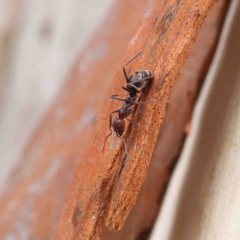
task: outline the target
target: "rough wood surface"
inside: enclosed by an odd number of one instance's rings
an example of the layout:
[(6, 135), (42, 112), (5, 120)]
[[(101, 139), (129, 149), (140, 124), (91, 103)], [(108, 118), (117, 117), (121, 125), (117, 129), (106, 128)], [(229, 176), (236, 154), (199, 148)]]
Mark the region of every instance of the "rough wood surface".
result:
[(211, 10), (204, 23), (190, 52), (180, 76), (177, 81), (170, 98), (165, 118), (155, 147), (153, 156), (150, 163), (146, 179), (141, 189), (135, 205), (131, 211), (122, 229), (116, 232), (110, 231), (105, 227), (100, 240), (112, 240), (110, 239), (120, 240), (147, 239), (150, 233), (159, 210), (165, 190), (169, 180), (174, 166), (182, 149), (183, 142), (186, 135), (186, 127), (190, 121), (195, 101), (202, 84), (202, 82), (211, 62), (212, 58), (218, 39), (222, 25), (229, 2), (228, 0), (220, 0)]
[[(106, 142), (110, 147), (102, 154), (102, 144), (108, 131), (108, 114), (113, 110), (119, 108), (119, 104), (109, 100), (104, 103), (95, 128), (95, 134), (78, 168), (77, 173), (69, 193), (64, 210), (55, 234), (55, 239), (98, 239), (104, 223), (112, 230), (120, 229), (133, 205), (145, 178), (149, 163), (157, 138), (157, 134), (164, 118), (166, 105), (172, 88), (185, 61), (192, 44), (210, 8), (215, 1), (169, 1), (164, 3), (160, 1), (153, 1), (149, 4), (145, 18), (140, 27), (125, 58), (125, 62), (141, 49), (148, 46), (138, 59), (129, 68), (133, 71), (140, 69), (150, 69), (154, 75), (154, 80), (151, 86), (142, 94), (142, 99), (152, 100), (152, 104), (138, 106), (132, 119), (139, 124), (138, 130), (129, 125), (123, 137), (128, 141), (128, 148), (131, 158), (122, 165), (124, 148), (119, 139), (113, 137), (112, 142)], [(110, 94), (119, 93), (123, 77), (120, 69), (111, 85)], [(120, 176), (118, 170), (123, 167)]]

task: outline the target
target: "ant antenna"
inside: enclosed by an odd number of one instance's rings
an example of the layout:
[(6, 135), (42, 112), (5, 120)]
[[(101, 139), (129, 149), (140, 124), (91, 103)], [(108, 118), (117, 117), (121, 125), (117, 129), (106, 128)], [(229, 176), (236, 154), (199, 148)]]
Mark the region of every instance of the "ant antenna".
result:
[(136, 58), (141, 54), (144, 49), (141, 50), (132, 58), (126, 63), (125, 63), (124, 67), (125, 67)]
[(124, 67), (125, 67), (130, 63), (142, 53), (145, 49), (150, 47), (154, 45), (156, 42), (146, 47), (141, 50), (132, 58), (126, 63), (125, 63)]

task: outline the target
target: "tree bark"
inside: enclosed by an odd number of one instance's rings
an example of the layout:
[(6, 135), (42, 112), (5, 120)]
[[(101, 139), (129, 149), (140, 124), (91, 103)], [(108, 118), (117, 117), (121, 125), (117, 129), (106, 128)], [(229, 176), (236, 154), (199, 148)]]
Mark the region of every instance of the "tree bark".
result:
[[(131, 159), (123, 160), (124, 146), (119, 138), (113, 137), (113, 143), (102, 153), (102, 144), (108, 132), (108, 124), (107, 115), (112, 111), (119, 108), (119, 104), (109, 101), (104, 104), (95, 129), (95, 134), (89, 147), (79, 166), (67, 200), (64, 211), (55, 234), (55, 239), (98, 239), (104, 223), (112, 230), (120, 229), (134, 204), (137, 196), (146, 176), (148, 167), (157, 138), (157, 134), (165, 116), (165, 110), (169, 96), (199, 30), (209, 10), (215, 1), (188, 1), (177, 1), (165, 2), (153, 1), (148, 7), (148, 13), (140, 27), (125, 58), (125, 63), (141, 49), (146, 48), (136, 61), (131, 64), (132, 72), (141, 69), (148, 69), (154, 73), (154, 82), (142, 93), (141, 100), (151, 100), (151, 104), (143, 105), (136, 108), (132, 118), (134, 122), (139, 124), (138, 130), (129, 125), (123, 136), (126, 140)], [(123, 77), (120, 70), (111, 84), (110, 93), (115, 94), (120, 87), (120, 82)], [(111, 143), (108, 139), (107, 146)]]
[(159, 134), (152, 158), (148, 170), (146, 179), (141, 189), (135, 205), (131, 211), (122, 229), (116, 232), (112, 232), (105, 228), (101, 237), (102, 240), (112, 240), (110, 239), (120, 240), (146, 239), (150, 233), (162, 202), (163, 197), (175, 165), (181, 152), (186, 135), (190, 131), (189, 129), (193, 108), (205, 76), (211, 63), (212, 59), (218, 40), (222, 25), (229, 2), (228, 0), (221, 0), (212, 8), (204, 23), (190, 52), (186, 62), (173, 90), (167, 109), (165, 118)]

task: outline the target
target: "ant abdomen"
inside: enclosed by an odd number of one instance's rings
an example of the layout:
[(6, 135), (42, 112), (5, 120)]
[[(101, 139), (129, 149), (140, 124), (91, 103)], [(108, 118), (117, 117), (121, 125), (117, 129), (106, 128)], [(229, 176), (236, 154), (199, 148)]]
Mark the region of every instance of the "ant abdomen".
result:
[(115, 132), (121, 136), (122, 136), (123, 132), (124, 134), (125, 126), (125, 121), (121, 119), (117, 118), (116, 117), (113, 121), (112, 126), (113, 124), (113, 130), (114, 128)]

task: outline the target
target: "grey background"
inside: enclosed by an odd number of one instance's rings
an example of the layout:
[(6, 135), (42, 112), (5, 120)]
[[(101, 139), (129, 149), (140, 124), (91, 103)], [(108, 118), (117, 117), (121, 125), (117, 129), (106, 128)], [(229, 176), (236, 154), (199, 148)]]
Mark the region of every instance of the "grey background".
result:
[(20, 1), (14, 0), (0, 0), (0, 190), (4, 188), (4, 183), (10, 171), (16, 162), (20, 157), (29, 138), (41, 120), (71, 67), (73, 61), (90, 38), (92, 33), (96, 30), (103, 20), (108, 10), (115, 0), (24, 0)]

